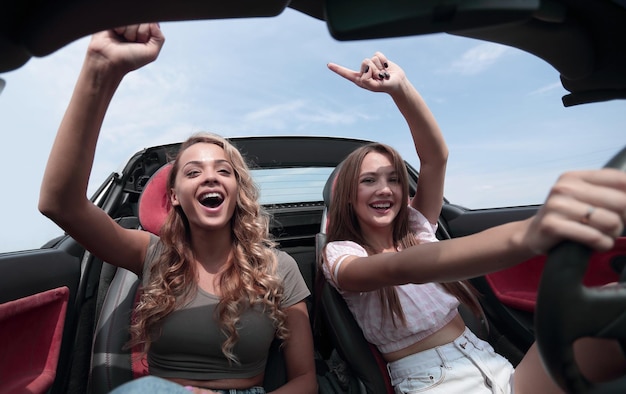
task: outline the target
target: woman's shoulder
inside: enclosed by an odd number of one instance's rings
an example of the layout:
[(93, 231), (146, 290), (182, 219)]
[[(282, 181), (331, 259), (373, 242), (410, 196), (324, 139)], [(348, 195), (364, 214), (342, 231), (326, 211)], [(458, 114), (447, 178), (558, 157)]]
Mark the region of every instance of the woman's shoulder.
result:
[(149, 236), (150, 236), (146, 255), (146, 259), (154, 259), (159, 256), (161, 251), (166, 247), (161, 240), (157, 235), (150, 233)]
[(150, 234), (150, 238), (144, 260), (143, 264), (143, 268), (142, 272), (143, 276), (147, 275), (151, 268), (156, 262), (164, 249), (164, 245), (159, 237), (151, 233)]
[[(304, 274), (308, 272), (306, 264), (301, 268), (299, 264), (291, 255), (284, 251), (275, 249), (275, 251), (277, 258), (277, 272), (285, 287), (286, 294), (290, 294), (288, 298), (292, 298), (299, 301), (310, 295), (309, 286), (308, 288), (307, 282), (312, 285), (312, 277)], [(291, 305), (294, 303), (286, 302), (285, 306)]]
[(275, 248), (273, 250), (277, 258), (277, 260), (278, 266), (287, 265), (291, 265), (296, 264), (296, 262), (294, 258), (288, 253), (282, 250)]
[(328, 259), (333, 259), (333, 257), (338, 257), (344, 255), (368, 256), (368, 254), (365, 248), (359, 244), (353, 241), (344, 240), (338, 241), (328, 242), (325, 249), (325, 252)]
[(280, 276), (284, 277), (288, 275), (293, 272), (300, 271), (297, 261), (288, 253), (282, 250), (278, 249), (273, 249), (277, 259), (277, 271)]

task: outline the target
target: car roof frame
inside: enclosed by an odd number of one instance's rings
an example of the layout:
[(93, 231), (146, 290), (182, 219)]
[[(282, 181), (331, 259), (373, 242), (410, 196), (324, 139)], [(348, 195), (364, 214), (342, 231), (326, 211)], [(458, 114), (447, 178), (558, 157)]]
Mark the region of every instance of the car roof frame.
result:
[[(542, 58), (560, 72), (562, 86), (571, 93), (562, 98), (564, 106), (626, 98), (626, 0), (541, 0), (539, 8), (526, 19), (518, 22), (498, 24), (463, 30), (453, 30), (455, 13), (451, 11), (449, 27), (445, 21), (423, 33), (438, 31), (513, 46)], [(366, 3), (371, 0), (235, 0), (228, 2), (209, 2), (197, 0), (141, 0), (130, 2), (118, 2), (106, 0), (60, 0), (49, 2), (30, 0), (12, 0), (3, 2), (0, 14), (0, 73), (20, 68), (33, 57), (47, 56), (75, 40), (107, 28), (135, 23), (153, 21), (172, 21), (264, 17), (276, 17), (288, 7), (325, 21), (328, 5), (340, 2)], [(406, 33), (393, 30), (394, 23), (389, 28), (380, 32), (377, 36), (398, 36)], [(387, 0), (386, 7), (402, 2), (399, 0)], [(446, 3), (454, 3), (462, 0), (451, 0)], [(367, 38), (358, 36), (351, 39)]]

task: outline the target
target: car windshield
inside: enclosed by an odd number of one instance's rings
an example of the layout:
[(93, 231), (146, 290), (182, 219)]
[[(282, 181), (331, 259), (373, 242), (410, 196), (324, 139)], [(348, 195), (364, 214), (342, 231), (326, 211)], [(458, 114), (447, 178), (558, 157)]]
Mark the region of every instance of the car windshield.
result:
[(252, 175), (260, 190), (260, 203), (265, 205), (293, 203), (322, 202), (322, 191), (328, 177), (332, 171), (332, 168), (324, 167), (308, 167), (306, 168), (287, 168), (265, 169), (252, 169)]
[[(568, 93), (562, 86), (558, 70), (528, 52), (498, 44), (443, 33), (412, 37), (341, 42), (331, 38), (326, 23), (288, 8), (276, 17), (161, 23), (167, 41), (158, 60), (126, 78), (107, 112), (90, 180), (89, 195), (134, 152), (147, 147), (182, 141), (195, 131), (210, 131), (226, 136), (283, 135), (316, 135), (346, 137), (384, 142), (398, 149), (407, 161), (419, 170), (419, 163), (406, 124), (389, 97), (362, 91), (325, 68), (330, 61), (358, 70), (361, 61), (379, 51), (402, 66), (437, 118), (450, 150), (444, 195), (450, 202), (474, 209), (535, 204), (543, 202), (549, 187), (564, 170), (600, 167), (626, 143), (623, 127), (626, 122), (625, 102), (617, 100), (564, 108), (561, 98)], [(0, 115), (3, 133), (3, 181), (6, 190), (0, 197), (3, 221), (11, 224), (0, 229), (0, 252), (39, 247), (62, 232), (37, 211), (39, 187), (54, 135), (72, 92), (89, 38), (85, 37), (43, 58), (34, 57), (19, 69), (0, 74), (6, 84), (0, 98)], [(321, 200), (320, 192), (328, 168), (261, 172), (257, 176), (264, 204)]]

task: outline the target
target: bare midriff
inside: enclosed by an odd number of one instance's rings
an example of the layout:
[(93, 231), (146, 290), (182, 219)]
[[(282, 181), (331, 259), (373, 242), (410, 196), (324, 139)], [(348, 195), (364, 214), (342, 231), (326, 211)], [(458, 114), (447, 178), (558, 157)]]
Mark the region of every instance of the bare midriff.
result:
[(248, 378), (226, 379), (221, 379), (206, 381), (208, 380), (194, 380), (174, 378), (168, 378), (168, 380), (175, 382), (184, 386), (191, 386), (200, 388), (211, 389), (246, 389), (257, 386), (262, 386), (264, 378), (264, 374), (262, 373), (256, 376)]
[(413, 354), (439, 346), (447, 344), (453, 341), (463, 333), (465, 329), (465, 324), (461, 316), (457, 314), (452, 320), (438, 331), (423, 339), (402, 349), (382, 355), (387, 362), (392, 362)]

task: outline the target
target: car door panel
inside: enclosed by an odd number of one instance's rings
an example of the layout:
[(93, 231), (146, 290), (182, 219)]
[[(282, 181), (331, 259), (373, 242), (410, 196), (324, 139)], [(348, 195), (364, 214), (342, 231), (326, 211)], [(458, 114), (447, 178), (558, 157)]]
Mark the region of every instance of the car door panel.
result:
[(44, 393), (51, 387), (55, 377), (58, 363), (69, 296), (69, 288), (64, 286), (0, 304), (0, 343), (3, 350), (2, 361), (0, 365), (2, 388), (8, 392), (21, 392), (26, 389), (34, 393)]
[(72, 342), (75, 331), (76, 302), (81, 272), (79, 258), (58, 249), (40, 249), (36, 250), (0, 255), (0, 340), (3, 351), (0, 361), (0, 386), (4, 388), (11, 387), (11, 392), (43, 393), (52, 388), (52, 392), (63, 392), (64, 378), (69, 369)]
[(472, 210), (451, 204), (444, 204), (442, 211), (442, 217), (452, 238), (469, 235), (508, 222), (525, 219), (535, 214), (540, 206), (529, 206), (505, 208), (482, 209)]

